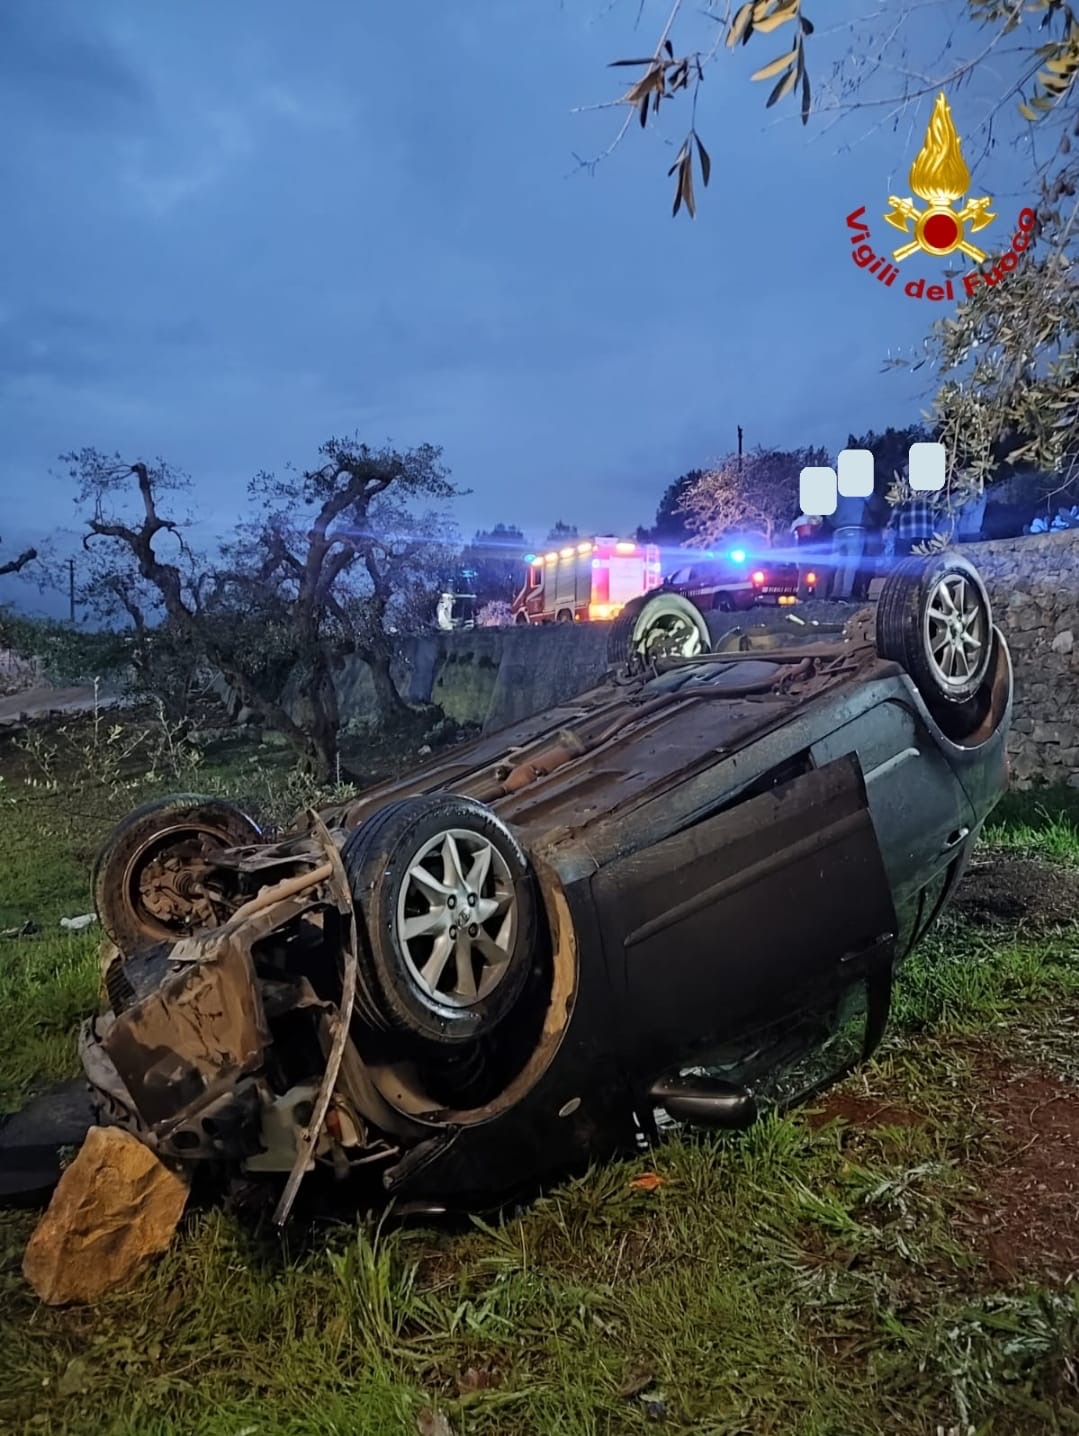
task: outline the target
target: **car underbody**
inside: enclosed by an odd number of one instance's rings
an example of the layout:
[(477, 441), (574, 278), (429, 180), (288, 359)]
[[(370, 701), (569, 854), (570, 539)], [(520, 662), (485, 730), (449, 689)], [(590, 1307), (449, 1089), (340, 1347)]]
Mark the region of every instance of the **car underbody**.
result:
[[(670, 1121), (738, 1128), (817, 1089), (872, 1053), (885, 1027), (896, 968), (951, 895), (982, 824), (1003, 788), (1012, 676), (1006, 647), (985, 613), (985, 659), (975, 695), (961, 702), (928, 702), (903, 663), (881, 653), (879, 614), (868, 609), (832, 641), (743, 654), (648, 652), (613, 667), (603, 684), (554, 710), (466, 744), (336, 807), (304, 813), (277, 837), (235, 827), (195, 800), (170, 808), (172, 849), (117, 838), (94, 878), (105, 929), (120, 940), (103, 961), (108, 1010), (84, 1023), (79, 1047), (97, 1124), (125, 1126), (169, 1164), (274, 1181), (275, 1221), (285, 1222), (305, 1175), (314, 1170), (430, 1207), (493, 1205), (571, 1169), (635, 1149)], [(139, 941), (113, 912), (123, 869), (128, 912), (142, 903)], [(150, 812), (124, 831), (153, 832)]]

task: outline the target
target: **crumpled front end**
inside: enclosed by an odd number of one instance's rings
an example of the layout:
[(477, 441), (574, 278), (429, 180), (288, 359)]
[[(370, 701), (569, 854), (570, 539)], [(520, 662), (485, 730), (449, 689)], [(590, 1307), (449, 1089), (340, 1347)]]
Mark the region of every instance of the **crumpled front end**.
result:
[(104, 1123), (125, 1126), (168, 1162), (225, 1161), (251, 1173), (286, 1172), (290, 1175), (277, 1216), (283, 1221), (304, 1173), (320, 1158), (342, 1169), (361, 1148), (368, 1159), (394, 1149), (373, 1133), (341, 1076), (354, 997), (357, 935), (355, 916), (336, 841), (317, 820), (309, 835), (247, 859), (261, 868), (279, 867), (283, 874), (240, 908), (224, 926), (181, 939), (169, 948), (114, 962), (106, 979), (112, 1009), (84, 1024), (80, 1037), (81, 1057)]
[[(556, 874), (547, 870), (540, 880), (543, 942), (529, 997), (492, 1039), (441, 1052), (371, 1023), (359, 956), (371, 938), (341, 859), (348, 834), (310, 813), (307, 831), (275, 844), (222, 854), (217, 860), (244, 869), (251, 898), (223, 924), (130, 958), (117, 954), (105, 974), (110, 1010), (84, 1024), (80, 1045), (84, 1071), (93, 1089), (99, 1124), (126, 1127), (170, 1166), (216, 1165), (236, 1176), (285, 1176), (274, 1221), (285, 1222), (304, 1176), (319, 1166), (341, 1179), (363, 1170), (386, 1195), (405, 1194), (472, 1131), (447, 1173), (449, 1187), (482, 1194), (489, 1179), (499, 1188), (527, 1173), (507, 1171), (497, 1158), (506, 1140), (499, 1118), (513, 1112), (512, 1128), (533, 1157), (564, 1147), (572, 1159), (596, 1142), (595, 1113), (559, 1120), (538, 1149), (538, 1129), (577, 1096), (596, 1062), (594, 1039), (550, 1076), (577, 1001), (579, 967), (574, 925)], [(550, 1081), (571, 1086), (551, 1096)], [(625, 1101), (620, 1088), (610, 1105)]]

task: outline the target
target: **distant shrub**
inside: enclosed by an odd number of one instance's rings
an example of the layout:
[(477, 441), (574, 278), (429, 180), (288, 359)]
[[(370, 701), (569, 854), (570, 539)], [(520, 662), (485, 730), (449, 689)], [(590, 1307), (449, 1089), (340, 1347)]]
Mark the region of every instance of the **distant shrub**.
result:
[(10, 653), (13, 661), (31, 665), (38, 674), (57, 684), (72, 684), (100, 679), (122, 679), (128, 676), (131, 657), (131, 641), (127, 634), (105, 631), (95, 632), (83, 630), (52, 620), (31, 618), (4, 606), (0, 611), (0, 650)]

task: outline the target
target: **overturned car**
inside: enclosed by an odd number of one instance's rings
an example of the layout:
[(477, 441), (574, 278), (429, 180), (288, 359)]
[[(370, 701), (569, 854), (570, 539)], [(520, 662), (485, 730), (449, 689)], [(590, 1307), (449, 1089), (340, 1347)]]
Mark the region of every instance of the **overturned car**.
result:
[(286, 833), (266, 836), (238, 806), (197, 796), (165, 799), (134, 811), (106, 841), (93, 875), (97, 912), (117, 951), (107, 968), (108, 1011), (85, 1025), (80, 1048), (99, 1123), (125, 1125), (169, 1162), (280, 1176), (276, 1220), (285, 1221), (304, 1175), (318, 1165), (428, 1208), (499, 1202), (552, 1176), (635, 1148), (670, 1121), (734, 1128), (806, 1096), (868, 1056), (883, 1034), (896, 968), (952, 896), (981, 827), (1007, 784), (1005, 745), (1012, 704), (1011, 663), (982, 582), (969, 562), (948, 554), (902, 561), (875, 604), (825, 640), (744, 655), (711, 652), (706, 623), (684, 596), (663, 593), (637, 601), (612, 628), (607, 680), (559, 708), (459, 747), (340, 806), (305, 815)]

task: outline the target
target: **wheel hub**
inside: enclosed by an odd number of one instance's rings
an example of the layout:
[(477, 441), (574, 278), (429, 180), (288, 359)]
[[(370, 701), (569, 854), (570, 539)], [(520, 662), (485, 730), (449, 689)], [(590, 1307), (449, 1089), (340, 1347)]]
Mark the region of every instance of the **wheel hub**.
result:
[(426, 996), (453, 1007), (469, 1007), (488, 996), (506, 974), (516, 938), (517, 909), (512, 876), (503, 856), (488, 839), (472, 831), (454, 829), (438, 834), (423, 845), (409, 866), (398, 904), (397, 939), (412, 977)]
[(176, 856), (167, 856), (153, 860), (139, 875), (138, 891), (146, 911), (169, 927), (195, 927), (212, 922), (215, 916), (212, 903), (203, 887), (202, 880), (206, 875), (205, 865), (200, 864), (196, 873), (182, 866), (182, 860)]
[(667, 657), (692, 657), (699, 653), (702, 645), (700, 635), (695, 625), (678, 616), (667, 616), (657, 620), (644, 636), (643, 646), (648, 658)]
[(964, 687), (978, 671), (985, 653), (987, 637), (984, 607), (977, 591), (964, 575), (952, 573), (942, 578), (932, 591), (926, 610), (926, 638), (928, 651), (939, 680), (947, 687)]

